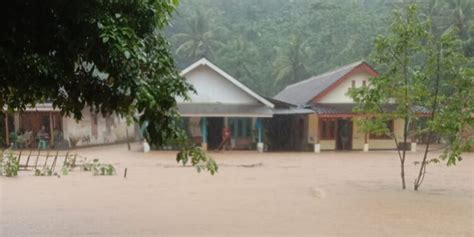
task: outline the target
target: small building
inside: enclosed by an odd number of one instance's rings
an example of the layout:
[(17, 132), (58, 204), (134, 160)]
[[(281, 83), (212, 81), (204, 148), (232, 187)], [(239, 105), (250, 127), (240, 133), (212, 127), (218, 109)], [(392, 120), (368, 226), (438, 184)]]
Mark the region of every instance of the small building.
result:
[[(347, 93), (350, 88), (365, 86), (369, 84), (369, 78), (378, 76), (378, 74), (370, 65), (363, 61), (360, 61), (337, 68), (333, 70), (288, 86), (276, 95), (274, 99), (298, 106), (298, 107), (311, 109), (313, 112), (300, 121), (302, 121), (300, 127), (306, 128), (306, 143), (316, 152), (323, 150), (361, 150), (368, 151), (369, 149), (396, 149), (396, 145), (390, 136), (383, 135), (367, 134), (360, 132), (357, 126), (353, 121), (359, 115), (353, 112), (355, 105), (352, 98)], [(397, 137), (400, 142), (402, 140), (404, 125), (404, 120), (398, 119), (393, 121), (389, 121), (387, 126)], [(413, 150), (416, 149), (416, 144), (413, 139), (411, 146)], [(388, 110), (394, 105), (386, 105)]]
[(231, 136), (230, 145), (232, 149), (257, 149), (262, 152), (264, 148), (262, 118), (272, 118), (275, 105), (270, 101), (252, 90), (228, 74), (204, 57), (183, 70), (181, 74), (185, 79), (189, 83), (194, 87), (196, 93), (190, 93), (190, 100), (186, 101), (181, 98), (177, 98), (178, 102), (178, 110), (180, 114), (184, 119), (188, 132), (196, 144), (200, 144), (203, 148), (212, 150), (217, 149), (221, 145), (223, 128), (229, 128), (231, 132)]
[(100, 114), (93, 113), (88, 109), (84, 109), (81, 120), (77, 122), (74, 118), (61, 116), (60, 111), (54, 108), (51, 103), (43, 103), (31, 108), (27, 108), (25, 111), (8, 114), (4, 114), (5, 144), (13, 144), (14, 147), (23, 148), (36, 148), (42, 140), (48, 148), (64, 149), (74, 147), (115, 143), (129, 140), (135, 140), (138, 134), (137, 130), (134, 125), (128, 125), (125, 119), (115, 115), (105, 117)]

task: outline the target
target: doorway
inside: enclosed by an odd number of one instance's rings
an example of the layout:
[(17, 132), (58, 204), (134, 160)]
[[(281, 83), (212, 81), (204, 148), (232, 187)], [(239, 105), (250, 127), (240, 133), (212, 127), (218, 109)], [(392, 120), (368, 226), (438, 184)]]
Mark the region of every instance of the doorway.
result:
[(336, 133), (336, 150), (352, 150), (352, 136), (353, 124), (351, 119), (339, 119), (337, 120)]
[(220, 117), (209, 117), (211, 118), (207, 118), (208, 122), (207, 128), (208, 132), (207, 140), (208, 144), (208, 149), (211, 150), (217, 149), (222, 141), (222, 130), (224, 126), (224, 118)]

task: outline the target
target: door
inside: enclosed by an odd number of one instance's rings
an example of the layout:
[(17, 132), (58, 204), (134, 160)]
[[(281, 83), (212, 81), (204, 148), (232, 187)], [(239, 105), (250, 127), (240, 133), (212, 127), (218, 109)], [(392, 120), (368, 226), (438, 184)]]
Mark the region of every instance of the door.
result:
[(352, 135), (353, 125), (351, 119), (338, 119), (337, 122), (337, 128), (336, 145), (336, 149), (339, 150), (352, 150)]
[(224, 126), (224, 118), (219, 117), (216, 117), (212, 118), (207, 118), (208, 123), (207, 126), (208, 133), (207, 137), (208, 143), (208, 149), (210, 150), (217, 149), (219, 146), (222, 140), (222, 130)]

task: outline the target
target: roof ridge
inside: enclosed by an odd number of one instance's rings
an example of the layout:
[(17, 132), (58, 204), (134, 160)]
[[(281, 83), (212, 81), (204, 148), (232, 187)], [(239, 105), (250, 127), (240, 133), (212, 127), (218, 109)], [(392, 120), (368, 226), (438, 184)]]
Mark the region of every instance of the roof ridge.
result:
[(360, 60), (355, 62), (341, 66), (338, 67), (331, 70), (318, 75), (316, 75), (302, 81), (291, 84), (285, 87), (286, 88), (284, 89), (289, 88), (314, 80), (315, 80), (329, 74), (334, 73), (341, 70), (345, 69), (350, 66), (354, 67), (363, 63), (365, 63), (365, 60)]

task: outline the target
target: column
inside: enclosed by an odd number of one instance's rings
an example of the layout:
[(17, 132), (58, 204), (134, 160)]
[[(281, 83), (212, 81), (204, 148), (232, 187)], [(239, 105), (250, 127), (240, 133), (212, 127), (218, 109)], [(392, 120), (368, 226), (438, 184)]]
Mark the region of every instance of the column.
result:
[(411, 152), (415, 152), (417, 151), (416, 134), (416, 120), (413, 121), (412, 129), (412, 133), (413, 133), (411, 137)]
[(9, 127), (8, 114), (6, 113), (4, 113), (5, 119), (4, 117), (5, 123), (5, 134), (6, 146), (9, 147), (10, 147), (9, 134)]
[(368, 138), (369, 136), (367, 132), (364, 134), (364, 145), (363, 150), (364, 152), (368, 152), (369, 150)]
[[(321, 124), (318, 117), (314, 118), (314, 119), (316, 123), (316, 129), (315, 133), (316, 133), (314, 137), (315, 137), (314, 149), (314, 153), (319, 153), (321, 152), (320, 139), (320, 134)], [(311, 120), (311, 117), (310, 118)]]
[(52, 112), (49, 112), (49, 117), (50, 133), (50, 143), (49, 147), (52, 147), (54, 144), (54, 127), (53, 129), (54, 124)]
[(262, 122), (260, 118), (257, 118), (256, 123), (258, 139), (257, 147), (257, 151), (259, 152), (263, 152), (264, 150), (263, 135)]
[(319, 153), (321, 152), (320, 141), (319, 137), (317, 134), (316, 139), (314, 146), (314, 153)]
[(140, 128), (140, 133), (143, 139), (143, 152), (146, 153), (150, 151), (151, 149), (151, 148), (146, 139), (147, 128), (149, 123), (148, 121), (145, 121)]
[(207, 119), (206, 117), (202, 117), (201, 120), (201, 130), (202, 142), (201, 146), (203, 150), (207, 150)]
[(238, 128), (239, 118), (234, 118), (232, 119), (233, 121), (232, 135), (231, 142), (231, 148), (235, 148), (236, 147), (237, 139), (238, 136), (237, 136), (239, 132)]

